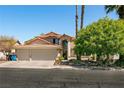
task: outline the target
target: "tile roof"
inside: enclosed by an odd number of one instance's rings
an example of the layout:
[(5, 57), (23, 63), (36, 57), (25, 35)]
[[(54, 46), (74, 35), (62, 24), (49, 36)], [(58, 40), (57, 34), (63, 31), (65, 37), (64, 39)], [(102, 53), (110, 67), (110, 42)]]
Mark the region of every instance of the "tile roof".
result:
[(36, 37), (36, 38), (29, 40), (25, 42), (25, 45), (29, 45), (36, 41), (40, 41), (39, 40), (45, 43), (46, 44), (51, 44), (52, 46), (52, 43), (47, 41), (48, 40), (43, 39), (40, 37)]
[(25, 41), (25, 45), (28, 45), (32, 43), (33, 42), (38, 41), (36, 40), (41, 40), (47, 44), (52, 44), (52, 43), (44, 39), (49, 38), (53, 37), (52, 38), (54, 37), (60, 39), (65, 39), (66, 36), (66, 39), (73, 41), (75, 38), (65, 34), (63, 35), (53, 32), (50, 32), (46, 34), (43, 34), (34, 38), (27, 41)]
[(54, 32), (49, 32), (49, 33), (41, 35), (40, 37), (43, 38), (54, 37), (59, 38), (63, 35), (58, 34)]

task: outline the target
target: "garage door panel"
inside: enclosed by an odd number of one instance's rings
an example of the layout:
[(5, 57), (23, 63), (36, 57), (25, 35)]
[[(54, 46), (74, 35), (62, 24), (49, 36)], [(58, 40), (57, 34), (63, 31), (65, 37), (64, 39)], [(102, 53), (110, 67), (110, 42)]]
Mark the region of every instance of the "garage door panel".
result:
[(56, 60), (55, 59), (57, 55), (57, 50), (55, 49), (29, 49), (31, 50), (27, 49), (17, 49), (16, 53), (17, 53), (18, 60), (23, 61), (29, 61), (30, 57), (32, 58), (32, 61), (39, 61), (50, 60), (48, 61), (52, 60)]
[(35, 61), (42, 60), (55, 60), (55, 59), (57, 55), (57, 50), (53, 49), (55, 50), (49, 50), (51, 49), (45, 50), (40, 50), (34, 49), (36, 50), (31, 50), (32, 61), (33, 60), (37, 60)]
[(18, 52), (16, 52), (17, 54), (18, 60), (27, 61), (29, 61), (29, 51), (25, 49), (26, 50), (22, 49), (15, 50)]

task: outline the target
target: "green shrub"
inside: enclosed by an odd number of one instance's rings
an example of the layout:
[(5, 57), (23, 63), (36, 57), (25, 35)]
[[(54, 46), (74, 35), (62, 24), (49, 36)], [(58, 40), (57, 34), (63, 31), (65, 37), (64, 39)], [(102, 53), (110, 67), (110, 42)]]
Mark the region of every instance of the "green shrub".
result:
[(62, 56), (59, 57), (60, 60), (64, 60), (64, 57)]
[(80, 64), (82, 62), (80, 60), (76, 60), (75, 59), (74, 64)]
[(114, 63), (115, 66), (124, 67), (124, 61), (121, 61), (119, 60)]
[[(103, 61), (107, 62), (111, 61), (109, 59), (109, 55), (120, 54), (124, 53), (124, 51), (121, 50), (124, 50), (124, 21), (122, 20), (116, 20), (110, 19), (106, 17), (102, 19), (101, 19), (96, 22), (93, 23), (89, 25), (85, 28), (81, 29), (78, 34), (78, 38), (75, 41), (75, 47), (74, 49), (77, 56), (79, 55), (80, 56), (84, 54), (88, 55), (95, 54), (97, 55), (97, 60), (99, 61)], [(100, 60), (101, 56), (107, 56), (106, 59)], [(105, 62), (104, 64), (106, 64)]]

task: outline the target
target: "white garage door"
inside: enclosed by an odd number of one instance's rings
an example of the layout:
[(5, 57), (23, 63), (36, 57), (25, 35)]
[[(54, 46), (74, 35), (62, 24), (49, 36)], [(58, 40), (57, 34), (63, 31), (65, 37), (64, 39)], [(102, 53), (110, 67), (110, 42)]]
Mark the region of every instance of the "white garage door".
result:
[(18, 49), (17, 52), (18, 60), (27, 61), (29, 61), (30, 57), (32, 58), (32, 61), (38, 61), (51, 60), (55, 60), (55, 59), (57, 55), (57, 49), (30, 49), (32, 50), (24, 49)]
[(32, 60), (36, 61), (45, 60), (55, 60), (55, 59), (57, 55), (57, 50), (55, 49), (43, 49), (45, 50), (41, 49), (43, 50), (37, 49), (33, 49), (35, 50), (31, 50), (31, 52)]

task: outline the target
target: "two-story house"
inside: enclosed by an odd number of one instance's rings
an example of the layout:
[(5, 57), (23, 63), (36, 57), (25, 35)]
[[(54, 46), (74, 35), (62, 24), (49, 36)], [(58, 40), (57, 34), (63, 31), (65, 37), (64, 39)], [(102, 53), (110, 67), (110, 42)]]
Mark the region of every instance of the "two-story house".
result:
[(13, 48), (15, 48), (15, 51), (17, 55), (18, 60), (21, 61), (36, 61), (51, 60), (55, 60), (55, 59), (57, 56), (59, 52), (64, 58), (64, 59), (68, 59), (75, 56), (74, 53), (73, 49), (74, 47), (74, 39), (76, 38), (66, 35), (65, 33), (64, 35), (58, 34), (54, 32), (48, 32), (50, 33), (40, 35), (27, 41), (25, 41), (24, 45), (17, 45)]

